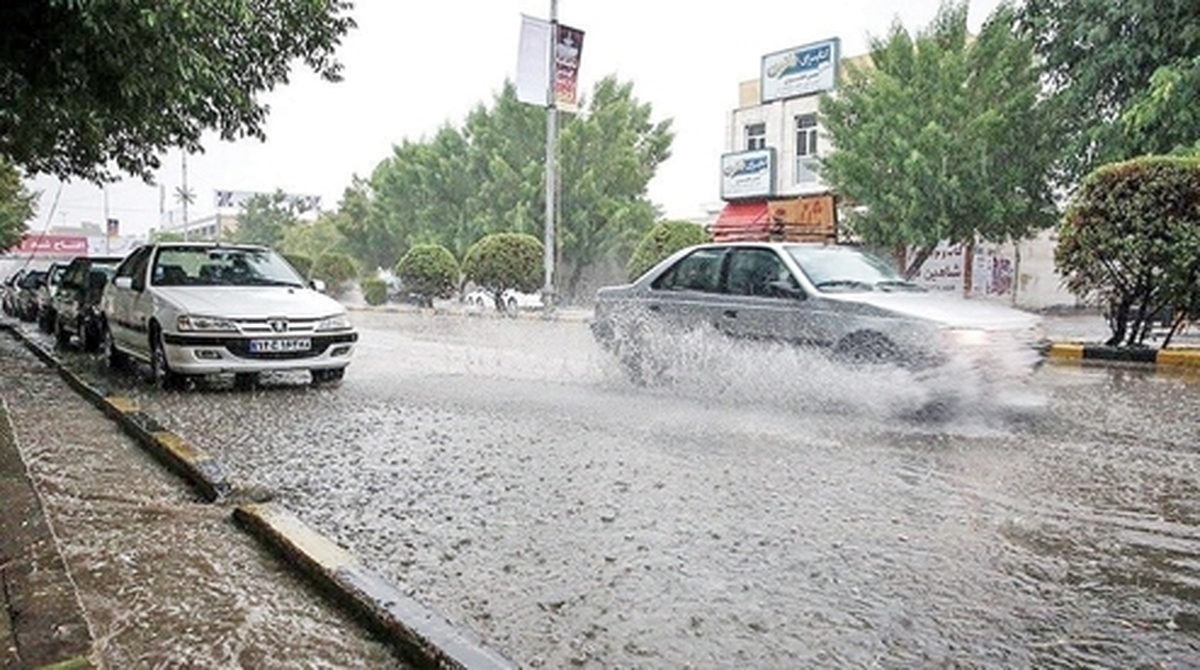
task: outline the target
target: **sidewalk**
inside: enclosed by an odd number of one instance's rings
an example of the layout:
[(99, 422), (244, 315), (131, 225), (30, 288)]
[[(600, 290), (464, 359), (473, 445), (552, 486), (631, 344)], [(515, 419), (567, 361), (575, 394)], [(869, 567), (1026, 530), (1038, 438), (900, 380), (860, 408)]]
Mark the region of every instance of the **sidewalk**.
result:
[(60, 664), (60, 668), (193, 667), (407, 667), (391, 646), (379, 639), (231, 521), (232, 508), (203, 501), (10, 334), (0, 328), (0, 602), (0, 667), (31, 668)]

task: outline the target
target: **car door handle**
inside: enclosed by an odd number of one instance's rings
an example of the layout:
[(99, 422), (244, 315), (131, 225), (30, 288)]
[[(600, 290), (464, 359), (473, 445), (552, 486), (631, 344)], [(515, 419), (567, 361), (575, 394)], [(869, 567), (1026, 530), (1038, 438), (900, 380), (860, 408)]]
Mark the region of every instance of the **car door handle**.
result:
[(724, 318), (732, 319), (736, 319), (738, 315), (736, 310), (724, 310), (722, 314)]

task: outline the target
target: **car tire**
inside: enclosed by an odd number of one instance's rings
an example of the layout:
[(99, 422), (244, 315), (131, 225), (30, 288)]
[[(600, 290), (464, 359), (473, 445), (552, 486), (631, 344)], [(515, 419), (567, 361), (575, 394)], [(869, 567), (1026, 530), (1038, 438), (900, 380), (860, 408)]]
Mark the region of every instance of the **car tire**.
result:
[(505, 314), (511, 318), (517, 318), (519, 311), (518, 303), (516, 298), (510, 297), (504, 302)]
[(185, 377), (170, 369), (162, 336), (161, 331), (155, 328), (151, 331), (150, 350), (150, 376), (149, 381), (153, 384), (160, 386), (163, 390), (178, 390), (184, 386)]
[(311, 371), (312, 379), (312, 383), (317, 385), (326, 384), (330, 384), (339, 382), (344, 378), (345, 368), (336, 368), (334, 369), (315, 369)]
[(53, 333), (55, 321), (57, 320), (55, 314), (47, 309), (43, 309), (39, 314), (38, 325), (39, 329), (44, 333), (50, 334)]
[(61, 347), (67, 347), (70, 342), (70, 333), (65, 329), (61, 318), (56, 317), (53, 330), (56, 343)]
[(114, 370), (123, 368), (127, 365), (128, 361), (127, 355), (116, 347), (112, 334), (106, 323), (101, 325), (102, 339), (102, 345), (106, 360), (109, 368)]
[(251, 390), (258, 386), (260, 377), (258, 373), (252, 372), (246, 373), (235, 373), (234, 378), (234, 389), (242, 391)]
[(79, 339), (81, 350), (88, 353), (93, 353), (99, 350), (100, 346), (100, 334), (97, 327), (84, 321), (80, 321), (77, 328), (77, 335)]

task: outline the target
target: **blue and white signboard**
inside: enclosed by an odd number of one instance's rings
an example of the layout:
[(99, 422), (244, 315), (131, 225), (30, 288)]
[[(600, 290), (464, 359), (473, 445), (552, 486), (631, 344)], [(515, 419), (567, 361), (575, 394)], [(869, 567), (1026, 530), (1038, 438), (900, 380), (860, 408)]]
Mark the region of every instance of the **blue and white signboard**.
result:
[(835, 88), (840, 54), (840, 38), (826, 40), (769, 54), (763, 57), (760, 86), (762, 103), (772, 101), (815, 94)]
[(774, 188), (776, 167), (775, 152), (773, 147), (755, 150), (724, 154), (721, 159), (721, 198), (727, 200), (734, 200), (752, 198), (766, 198), (774, 195)]

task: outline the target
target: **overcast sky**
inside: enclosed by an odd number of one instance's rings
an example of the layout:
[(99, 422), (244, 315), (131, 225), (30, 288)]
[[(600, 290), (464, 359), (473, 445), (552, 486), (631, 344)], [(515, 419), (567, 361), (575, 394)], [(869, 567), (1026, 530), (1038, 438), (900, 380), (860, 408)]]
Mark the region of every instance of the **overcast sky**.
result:
[[(190, 220), (213, 214), (215, 190), (275, 191), (322, 196), (324, 209), (333, 209), (354, 174), (367, 177), (397, 142), (430, 136), (445, 122), (458, 127), (473, 105), (490, 102), (506, 78), (515, 79), (521, 13), (548, 19), (550, 0), (454, 0), (417, 3), (406, 0), (356, 0), (353, 14), (359, 26), (347, 35), (339, 52), (346, 80), (332, 85), (298, 68), (291, 83), (263, 97), (272, 109), (266, 128), (267, 141), (206, 142), (206, 153), (188, 157), (188, 184), (198, 200), (189, 209)], [(673, 154), (650, 184), (650, 199), (672, 217), (699, 216), (705, 205), (718, 202), (718, 168), (728, 114), (737, 104), (738, 82), (756, 78), (763, 54), (833, 37), (841, 37), (844, 57), (864, 52), (869, 36), (883, 36), (895, 19), (911, 30), (929, 24), (941, 0), (842, 0), (826, 3), (785, 0), (749, 0), (696, 3), (662, 0), (559, 0), (559, 21), (585, 31), (581, 63), (581, 91), (588, 92), (593, 82), (611, 73), (634, 84), (634, 96), (652, 105), (655, 119), (674, 119)], [(30, 184), (42, 192), (41, 207), (30, 229), (104, 221), (103, 190), (80, 181), (65, 185), (51, 216), (59, 182), (41, 177)], [(159, 226), (160, 189), (133, 179), (107, 187), (109, 215), (120, 219), (122, 234), (144, 233)], [(180, 214), (173, 192), (182, 182), (180, 154), (166, 155), (157, 182), (166, 186), (166, 208)], [(970, 5), (969, 25), (975, 32), (999, 0), (977, 0)]]

